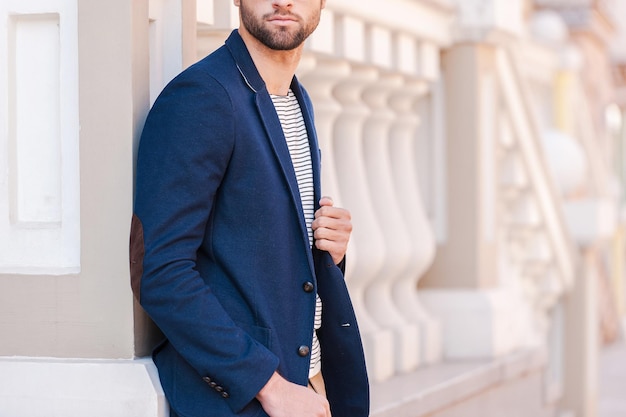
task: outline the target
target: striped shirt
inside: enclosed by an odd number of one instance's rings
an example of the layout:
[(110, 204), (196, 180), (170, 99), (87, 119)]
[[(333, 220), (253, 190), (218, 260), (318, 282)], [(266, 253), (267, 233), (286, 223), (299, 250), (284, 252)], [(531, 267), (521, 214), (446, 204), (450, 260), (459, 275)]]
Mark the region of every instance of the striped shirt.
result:
[[(308, 137), (300, 106), (291, 88), (286, 96), (271, 95), (277, 113), (284, 133), (295, 173), (300, 195), (310, 246), (313, 244), (313, 232), (311, 227), (314, 217), (314, 188), (311, 158)], [(321, 369), (321, 353), (319, 341), (315, 331), (321, 327), (321, 321), (322, 305), (319, 296), (316, 296), (316, 307), (312, 343), (309, 377), (316, 375)]]

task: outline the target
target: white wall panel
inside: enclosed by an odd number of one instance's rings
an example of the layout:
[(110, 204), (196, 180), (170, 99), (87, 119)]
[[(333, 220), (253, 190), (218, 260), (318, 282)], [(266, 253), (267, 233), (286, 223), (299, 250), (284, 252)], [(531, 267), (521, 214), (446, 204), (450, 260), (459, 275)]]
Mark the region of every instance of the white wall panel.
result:
[(80, 228), (78, 82), (77, 0), (9, 0), (0, 3), (0, 71), (0, 171), (0, 273), (49, 274), (77, 273), (80, 269)]
[(14, 209), (14, 221), (21, 223), (60, 223), (62, 218), (60, 107), (60, 69), (59, 14), (43, 14), (41, 15), (17, 15), (11, 19), (10, 35), (14, 38), (11, 43), (9, 77), (10, 93), (9, 106), (12, 110), (9, 119), (11, 145), (15, 166), (10, 172), (10, 179), (15, 195), (10, 196), (18, 203)]

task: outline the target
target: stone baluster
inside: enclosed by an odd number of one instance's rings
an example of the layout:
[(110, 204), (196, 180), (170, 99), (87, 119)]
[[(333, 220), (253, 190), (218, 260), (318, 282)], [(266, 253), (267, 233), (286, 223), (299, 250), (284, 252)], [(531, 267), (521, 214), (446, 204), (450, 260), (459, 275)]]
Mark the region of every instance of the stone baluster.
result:
[(430, 123), (430, 120), (422, 120), (414, 108), (415, 101), (426, 92), (427, 86), (421, 81), (408, 81), (401, 88), (396, 90), (390, 100), (391, 106), (398, 116), (390, 132), (390, 148), (391, 170), (399, 206), (406, 229), (410, 236), (411, 257), (401, 278), (394, 283), (393, 294), (397, 306), (408, 319), (420, 325), (420, 341), (421, 363), (433, 363), (441, 359), (442, 354), (441, 325), (423, 307), (418, 298), (417, 289), (418, 282), (432, 263), (435, 254), (436, 244), (434, 235), (421, 194), (419, 176), (417, 168), (418, 160), (416, 145), (416, 131), (420, 123)]
[(371, 282), (366, 291), (365, 298), (368, 309), (380, 325), (393, 330), (396, 343), (396, 369), (401, 372), (410, 371), (418, 365), (420, 356), (419, 345), (419, 328), (417, 324), (408, 320), (399, 310), (393, 297), (393, 289), (396, 282), (404, 279), (411, 259), (411, 241), (399, 205), (395, 190), (389, 151), (390, 129), (395, 120), (395, 113), (388, 108), (388, 99), (391, 93), (402, 85), (404, 79), (399, 75), (382, 75), (365, 89), (363, 99), (370, 109), (370, 115), (364, 123), (363, 140), (363, 151), (367, 181), (372, 198), (371, 204), (377, 217), (376, 221), (381, 227), (383, 242), (387, 250), (383, 252), (375, 252), (371, 255), (377, 259), (368, 258), (369, 262), (381, 263), (381, 268), (375, 280)]
[(342, 107), (332, 96), (332, 90), (337, 83), (349, 75), (350, 71), (349, 64), (343, 61), (319, 60), (311, 54), (304, 53), (298, 68), (297, 75), (309, 94), (314, 104), (316, 130), (321, 154), (322, 174), (321, 172), (322, 194), (331, 196), (336, 206), (343, 206), (337, 179), (336, 167), (333, 149), (333, 135), (334, 123), (337, 117), (341, 113)]
[(335, 88), (334, 95), (343, 107), (342, 113), (337, 119), (334, 132), (334, 147), (337, 178), (343, 201), (351, 210), (354, 228), (349, 256), (357, 251), (358, 263), (351, 265), (347, 272), (354, 303), (359, 319), (371, 378), (375, 381), (384, 380), (394, 374), (394, 341), (392, 332), (379, 326), (366, 307), (365, 294), (370, 284), (379, 277), (383, 267), (382, 262), (387, 251), (382, 233), (372, 206), (372, 200), (367, 184), (366, 164), (363, 158), (363, 132), (364, 122), (370, 111), (362, 102), (361, 94), (365, 87), (376, 79), (377, 73), (373, 68), (353, 67), (351, 74)]

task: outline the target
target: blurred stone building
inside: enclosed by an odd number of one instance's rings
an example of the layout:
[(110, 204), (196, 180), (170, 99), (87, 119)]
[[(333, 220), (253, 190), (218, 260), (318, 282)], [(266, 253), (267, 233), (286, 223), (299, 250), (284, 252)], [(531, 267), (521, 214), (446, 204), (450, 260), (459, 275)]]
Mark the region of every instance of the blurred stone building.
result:
[[(372, 417), (490, 417), (592, 417), (596, 415), (598, 350), (621, 335), (626, 306), (624, 197), (626, 189), (626, 3), (618, 0), (329, 0), (319, 28), (308, 42), (298, 75), (313, 99), (323, 159), (322, 191), (352, 211), (354, 226), (346, 277), (359, 319), (372, 380)], [(216, 49), (239, 21), (231, 0), (0, 0), (0, 416), (84, 416), (165, 417), (169, 411), (148, 353), (160, 334), (131, 297), (128, 266), (128, 237), (132, 206), (134, 153), (146, 113), (162, 87), (182, 69)]]

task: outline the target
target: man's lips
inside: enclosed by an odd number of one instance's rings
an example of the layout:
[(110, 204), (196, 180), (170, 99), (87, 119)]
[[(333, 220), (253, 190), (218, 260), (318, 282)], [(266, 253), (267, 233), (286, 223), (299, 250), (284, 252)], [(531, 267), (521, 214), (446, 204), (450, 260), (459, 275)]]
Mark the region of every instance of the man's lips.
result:
[(268, 21), (276, 24), (283, 25), (284, 25), (297, 22), (297, 18), (290, 16), (282, 16), (278, 15), (280, 16), (273, 16), (268, 19)]

